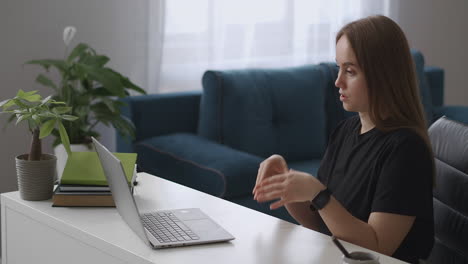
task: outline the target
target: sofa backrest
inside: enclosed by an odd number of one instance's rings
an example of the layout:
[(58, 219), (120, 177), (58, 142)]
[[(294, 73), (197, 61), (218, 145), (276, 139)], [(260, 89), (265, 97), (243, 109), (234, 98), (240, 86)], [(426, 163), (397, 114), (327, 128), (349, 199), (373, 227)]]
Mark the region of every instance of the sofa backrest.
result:
[(421, 101), (423, 105), (426, 116), (427, 123), (428, 127), (433, 121), (434, 110), (433, 110), (431, 90), (428, 83), (427, 79), (425, 75), (425, 63), (423, 55), (419, 51), (411, 50), (411, 53), (415, 64), (418, 83), (420, 89)]
[[(288, 161), (315, 159), (320, 159), (325, 150), (329, 135), (340, 121), (355, 114), (344, 110), (340, 101), (338, 90), (334, 84), (338, 71), (335, 63), (323, 63), (319, 65), (310, 65), (278, 69), (253, 69), (214, 71), (206, 71), (202, 78), (203, 90), (198, 127), (198, 135), (230, 147), (263, 157), (267, 157), (275, 153), (283, 155)], [(425, 73), (424, 58), (420, 52), (412, 50), (422, 101), (429, 124), (432, 123), (433, 110), (431, 92)], [(435, 81), (440, 81), (438, 76)]]
[(329, 84), (329, 78), (320, 65), (310, 65), (306, 66), (280, 69), (255, 69), (220, 71), (207, 71), (203, 77), (203, 93), (201, 102), (198, 134), (206, 138), (261, 157), (266, 157), (275, 153), (280, 153), (289, 160), (299, 160), (317, 158), (322, 156), (327, 139), (325, 104), (325, 91)]

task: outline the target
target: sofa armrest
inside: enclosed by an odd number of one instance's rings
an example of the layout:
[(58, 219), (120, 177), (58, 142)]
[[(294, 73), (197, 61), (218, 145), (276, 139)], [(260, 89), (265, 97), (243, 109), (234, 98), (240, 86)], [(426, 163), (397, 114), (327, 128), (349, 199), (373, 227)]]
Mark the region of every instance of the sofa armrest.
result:
[(135, 142), (138, 142), (151, 137), (173, 133), (181, 132), (196, 133), (198, 122), (199, 108), (201, 96), (201, 91), (186, 92), (162, 94), (156, 94), (127, 97), (121, 100), (127, 104), (121, 108), (122, 115), (130, 119), (136, 127), (136, 137), (133, 143), (129, 138), (124, 138), (117, 133), (116, 138), (117, 152), (133, 152)]
[(435, 108), (436, 119), (437, 118), (438, 118), (445, 115), (449, 119), (468, 124), (468, 106), (443, 106)]
[(233, 149), (192, 134), (182, 133), (174, 134), (156, 137), (141, 141), (135, 144), (135, 149), (138, 154), (138, 164), (141, 169), (146, 172), (219, 197), (227, 198), (246, 195), (251, 193), (255, 183), (259, 165), (263, 159), (253, 155)]
[(441, 106), (443, 105), (444, 99), (444, 71), (442, 68), (433, 66), (425, 66), (424, 69), (425, 75), (428, 82), (431, 93), (432, 103), (434, 107)]

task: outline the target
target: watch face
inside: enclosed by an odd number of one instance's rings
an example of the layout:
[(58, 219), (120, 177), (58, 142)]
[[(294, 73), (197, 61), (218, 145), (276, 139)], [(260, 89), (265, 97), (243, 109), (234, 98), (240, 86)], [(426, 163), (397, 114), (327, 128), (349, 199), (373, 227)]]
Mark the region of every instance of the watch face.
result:
[(313, 204), (315, 208), (319, 210), (325, 207), (325, 205), (329, 202), (330, 198), (330, 193), (328, 189), (328, 188), (324, 190), (323, 190), (312, 200), (312, 204)]

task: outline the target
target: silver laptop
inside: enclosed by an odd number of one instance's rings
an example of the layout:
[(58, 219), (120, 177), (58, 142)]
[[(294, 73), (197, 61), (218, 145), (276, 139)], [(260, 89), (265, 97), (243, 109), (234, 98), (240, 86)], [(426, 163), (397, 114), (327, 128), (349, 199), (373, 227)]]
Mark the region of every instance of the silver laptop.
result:
[(197, 208), (169, 210), (141, 213), (139, 211), (126, 179), (122, 164), (116, 157), (99, 142), (95, 138), (91, 138), (97, 152), (111, 191), (115, 204), (119, 213), (123, 219), (136, 234), (146, 243), (155, 248), (175, 247), (218, 242), (233, 240), (234, 237), (210, 218)]

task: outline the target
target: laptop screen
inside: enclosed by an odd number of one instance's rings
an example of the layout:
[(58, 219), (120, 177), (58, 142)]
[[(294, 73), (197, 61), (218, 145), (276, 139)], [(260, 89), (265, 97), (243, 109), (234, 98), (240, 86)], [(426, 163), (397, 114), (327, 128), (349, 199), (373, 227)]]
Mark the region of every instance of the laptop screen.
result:
[(106, 148), (97, 140), (93, 136), (92, 140), (102, 166), (112, 194), (115, 205), (120, 215), (131, 229), (148, 245), (149, 241), (143, 226), (136, 203), (130, 190), (121, 161)]

